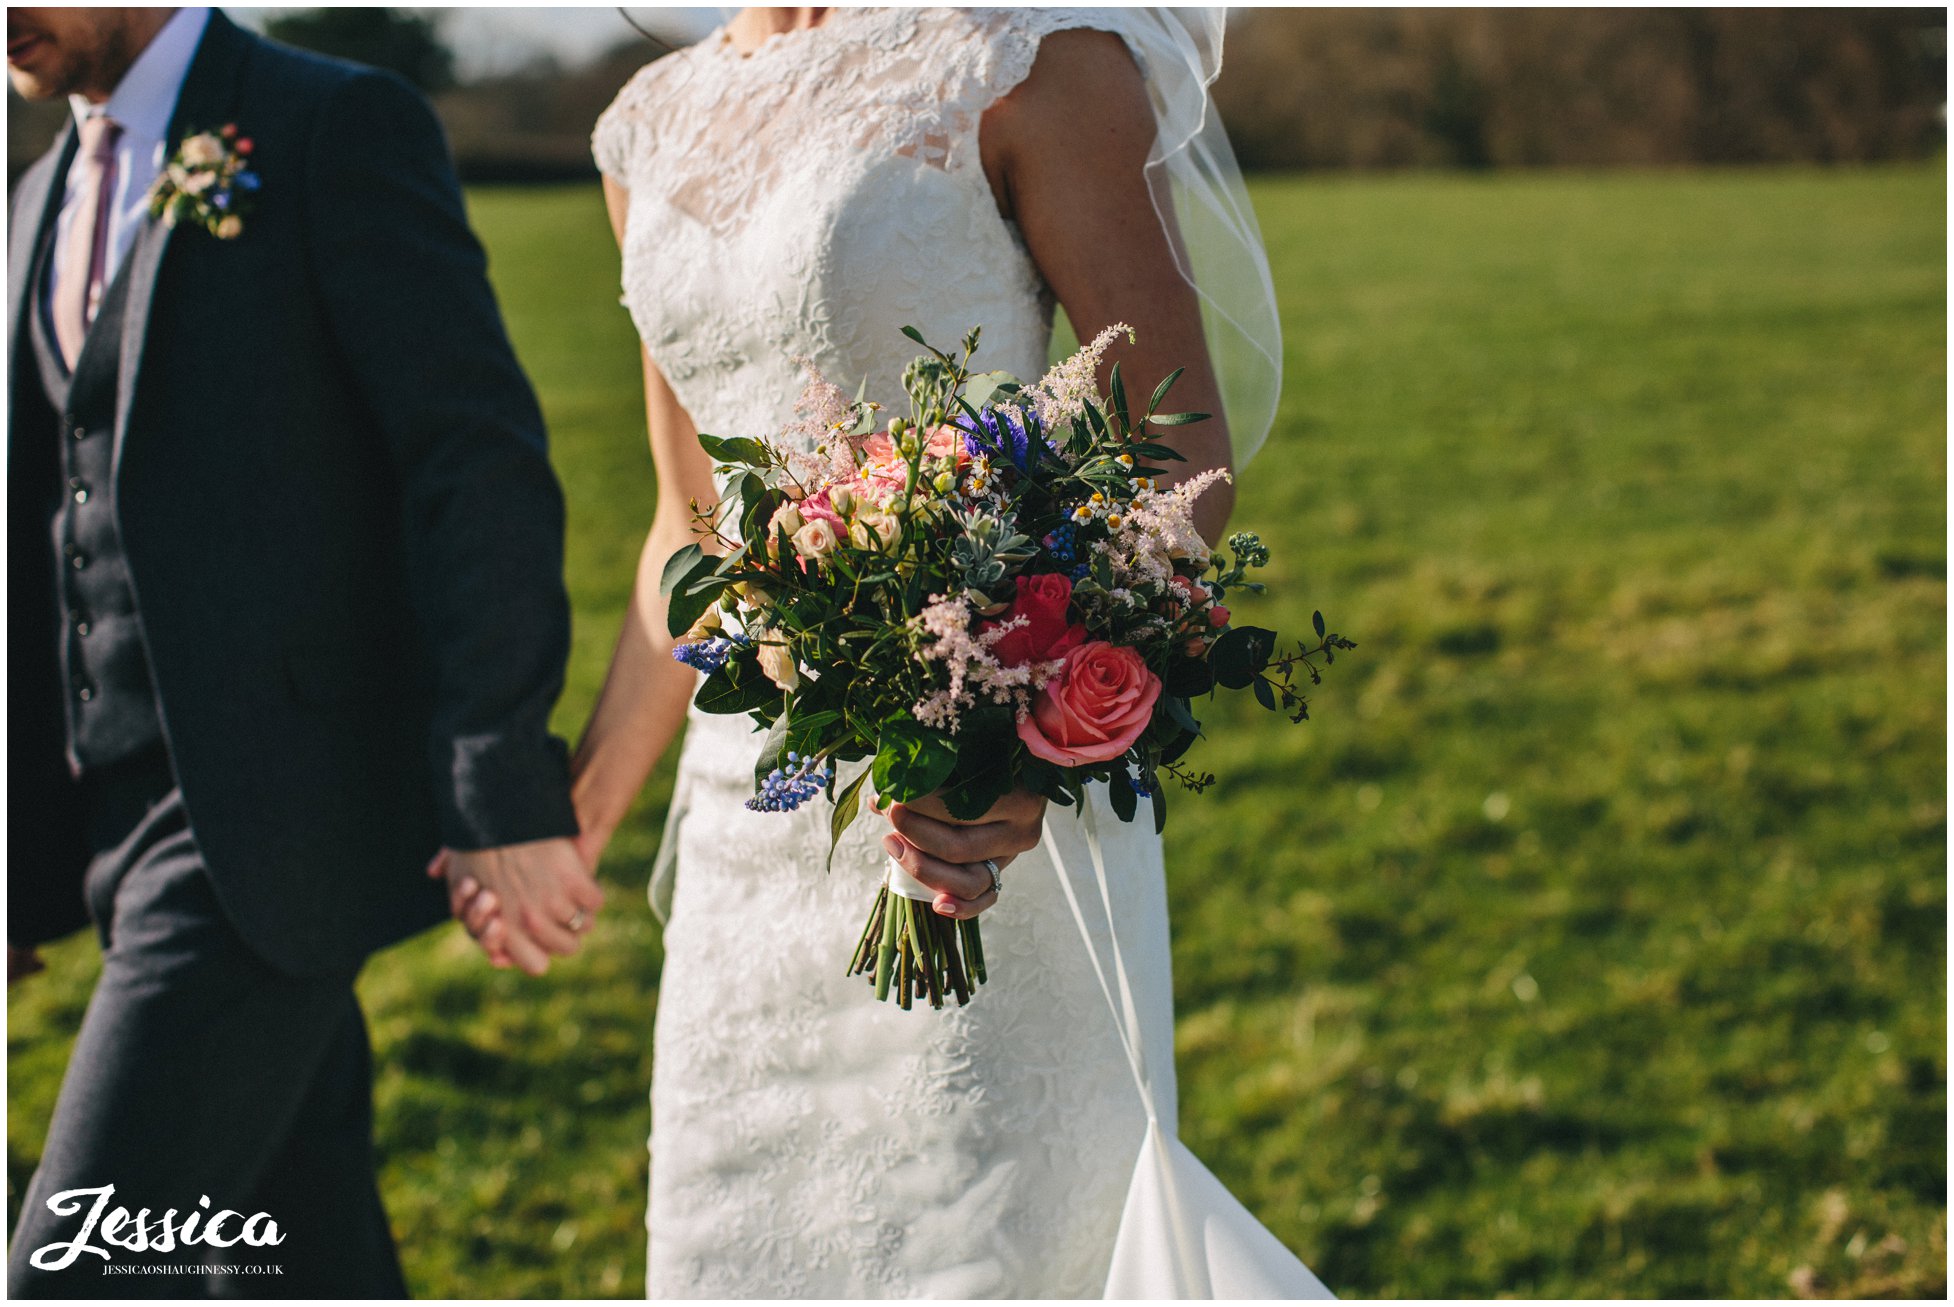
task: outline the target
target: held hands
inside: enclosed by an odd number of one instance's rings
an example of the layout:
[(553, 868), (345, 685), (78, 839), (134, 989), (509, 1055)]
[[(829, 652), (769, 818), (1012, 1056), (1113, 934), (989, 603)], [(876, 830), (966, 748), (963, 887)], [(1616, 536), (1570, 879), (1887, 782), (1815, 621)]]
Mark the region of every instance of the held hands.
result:
[(963, 822), (951, 817), (940, 799), (933, 795), (911, 804), (893, 803), (885, 810), (877, 806), (895, 830), (883, 840), (884, 850), (914, 878), (938, 892), (931, 905), (940, 916), (974, 919), (999, 899), (989, 870), (982, 864), (989, 858), (1001, 871), (1018, 855), (1038, 845), (1047, 800), (1026, 790), (1016, 790), (1002, 798), (979, 821)]
[(515, 965), (534, 977), (547, 973), (551, 958), (575, 955), (594, 915), (605, 899), (575, 840), (551, 839), (476, 851), (443, 850), (428, 867), (430, 877), (446, 877), (452, 911), (498, 968)]
[[(447, 879), (452, 910), (496, 967), (518, 966), (533, 976), (546, 973), (551, 956), (573, 956), (604, 897), (589, 869), (601, 849), (601, 837), (585, 836), (577, 840), (555, 839), (480, 851), (443, 850), (429, 865), (429, 876)], [(884, 851), (919, 881), (938, 892), (931, 906), (942, 917), (975, 918), (998, 900), (986, 858), (1001, 870), (1040, 841), (1046, 799), (1020, 789), (1007, 795), (977, 822), (960, 821), (935, 797), (878, 808), (894, 829), (883, 841)]]

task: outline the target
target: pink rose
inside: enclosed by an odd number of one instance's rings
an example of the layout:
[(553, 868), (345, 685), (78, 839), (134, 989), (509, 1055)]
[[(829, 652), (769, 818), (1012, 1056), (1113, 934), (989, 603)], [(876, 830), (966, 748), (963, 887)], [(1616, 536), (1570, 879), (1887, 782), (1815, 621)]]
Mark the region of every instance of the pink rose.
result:
[(925, 454), (935, 458), (952, 458), (960, 468), (969, 461), (969, 454), (962, 429), (952, 425), (944, 424), (933, 429), (925, 446)]
[(829, 489), (825, 487), (799, 501), (797, 508), (804, 521), (824, 521), (841, 532), (845, 530), (845, 524), (841, 516), (836, 512), (831, 503)]
[(1122, 755), (1148, 726), (1162, 686), (1134, 649), (1094, 640), (1070, 650), (1064, 670), (1041, 691), (1031, 711), (1016, 725), (1020, 737), (1033, 755), (1065, 767), (1107, 762)]
[(1034, 577), (1020, 576), (1015, 579), (1016, 593), (1009, 612), (997, 621), (984, 623), (980, 630), (987, 631), (1015, 617), (1025, 617), (1025, 623), (1001, 636), (992, 652), (1001, 664), (1013, 667), (1062, 657), (1085, 640), (1085, 627), (1070, 622), (1068, 616), (1072, 585), (1068, 577), (1053, 573)]
[[(863, 475), (874, 480), (902, 485), (907, 478), (907, 460), (891, 436), (885, 431), (869, 435), (862, 443)], [(924, 453), (931, 458), (953, 458), (959, 468), (969, 460), (962, 438), (963, 432), (956, 427), (945, 425), (933, 429), (924, 445)]]

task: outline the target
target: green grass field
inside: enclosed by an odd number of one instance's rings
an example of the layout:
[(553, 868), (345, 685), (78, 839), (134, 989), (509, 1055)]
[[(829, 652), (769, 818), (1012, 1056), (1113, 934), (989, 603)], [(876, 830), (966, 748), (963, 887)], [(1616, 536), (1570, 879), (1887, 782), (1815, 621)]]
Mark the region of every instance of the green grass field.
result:
[[(1945, 164), (1879, 170), (1266, 179), (1256, 185), (1289, 335), (1282, 422), (1242, 487), (1237, 518), (1275, 546), (1274, 595), (1243, 615), (1299, 633), (1316, 606), (1362, 647), (1336, 666), (1300, 730), (1248, 708), (1214, 713), (1219, 739), (1195, 754), (1223, 783), (1178, 803), (1170, 836), (1184, 1137), (1335, 1290), (1357, 1296), (1939, 1295), (1945, 1286)], [(362, 982), (375, 1030), (383, 1180), (415, 1292), (431, 1297), (637, 1295), (642, 1288), (649, 1050), (661, 951), (642, 887), (671, 776), (669, 759), (605, 865), (614, 898), (583, 957), (539, 982), (486, 969), (452, 928), (378, 958)], [(560, 729), (573, 735), (600, 681), (653, 501), (633, 343), (597, 192), (573, 189), (472, 196), (518, 348), (543, 396), (568, 497), (577, 644)], [(93, 942), (78, 938), (9, 996), (9, 1196), (24, 1185), (96, 963)]]

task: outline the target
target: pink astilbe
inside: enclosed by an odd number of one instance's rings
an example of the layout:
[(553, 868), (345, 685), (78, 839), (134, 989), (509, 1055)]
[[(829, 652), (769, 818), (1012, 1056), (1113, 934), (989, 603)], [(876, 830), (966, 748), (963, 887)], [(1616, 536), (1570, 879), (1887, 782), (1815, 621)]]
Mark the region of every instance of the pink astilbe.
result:
[(1130, 342), (1136, 339), (1133, 328), (1122, 322), (1105, 328), (1093, 340), (1070, 357), (1053, 366), (1037, 384), (1026, 389), (1025, 393), (1045, 430), (1054, 431), (1062, 424), (1082, 414), (1085, 405), (1098, 397), (1097, 373), (1105, 352), (1117, 337), (1124, 334)]
[(841, 388), (828, 381), (810, 359), (795, 358), (809, 380), (794, 405), (795, 420), (781, 430), (782, 445), (788, 450), (787, 460), (790, 473), (807, 488), (850, 478), (856, 471), (855, 444), (842, 433), (853, 424), (854, 410)]
[(1063, 669), (1064, 658), (1011, 667), (999, 662), (994, 648), (1003, 637), (1028, 623), (1023, 616), (1009, 618), (980, 633), (973, 633), (975, 611), (964, 598), (935, 595), (914, 621), (919, 630), (933, 641), (919, 651), (925, 659), (943, 663), (950, 679), (947, 688), (926, 695), (911, 708), (920, 723), (955, 734), (963, 711), (977, 704), (979, 691), (991, 702), (1011, 706), (1018, 717), (1028, 711), (1032, 696)]
[(1109, 558), (1117, 584), (1122, 587), (1166, 586), (1171, 583), (1177, 560), (1205, 565), (1211, 551), (1193, 523), (1193, 502), (1215, 483), (1233, 480), (1226, 468), (1211, 468), (1171, 488), (1160, 490), (1142, 488), (1136, 494), (1119, 527), (1093, 548)]
[(825, 440), (837, 429), (849, 423), (851, 407), (840, 388), (827, 380), (811, 360), (804, 358), (795, 358), (809, 380), (792, 408), (797, 420), (784, 427), (783, 435), (802, 437), (809, 448)]

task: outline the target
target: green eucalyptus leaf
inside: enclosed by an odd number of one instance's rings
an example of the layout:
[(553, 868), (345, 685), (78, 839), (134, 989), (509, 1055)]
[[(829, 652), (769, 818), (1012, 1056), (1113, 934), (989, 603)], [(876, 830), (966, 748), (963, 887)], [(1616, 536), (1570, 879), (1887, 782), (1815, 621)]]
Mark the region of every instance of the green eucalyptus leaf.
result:
[(1148, 405), (1148, 410), (1150, 414), (1158, 408), (1161, 402), (1184, 372), (1186, 368), (1176, 368), (1162, 380), (1153, 393)]
[[(1200, 726), (1198, 721), (1193, 716), (1187, 699), (1170, 691), (1161, 698), (1166, 715), (1174, 726), (1185, 732), (1198, 733)], [(1202, 692), (1209, 688), (1204, 685)]]
[[(667, 631), (675, 638), (682, 637), (716, 600), (718, 595), (728, 583), (726, 579), (715, 575), (718, 560), (699, 551), (687, 569), (673, 578), (672, 564), (668, 563), (661, 585), (670, 580), (667, 595)], [(696, 546), (687, 546), (687, 550), (696, 550)]]
[(970, 822), (981, 818), (1013, 788), (1013, 762), (1018, 753), (1014, 714), (1007, 708), (988, 704), (966, 715), (957, 738), (958, 764), (944, 789), (944, 801), (952, 817)]
[(1001, 371), (974, 374), (969, 377), (961, 398), (973, 411), (1001, 401), (1008, 403), (1020, 392), (1021, 386), (1016, 377)]
[(938, 790), (949, 777), (957, 762), (958, 750), (956, 742), (944, 732), (926, 726), (905, 715), (885, 721), (880, 733), (873, 771), (874, 782), (879, 795), (902, 802), (912, 802)]
[(783, 708), (784, 694), (760, 671), (755, 654), (748, 650), (731, 658), (720, 670), (709, 675), (694, 701), (702, 712), (730, 715), (771, 709), (776, 714)]
[(762, 441), (747, 437), (720, 437), (701, 433), (696, 437), (701, 446), (716, 463), (726, 464), (766, 466), (772, 461)]
[(1109, 797), (1116, 816), (1123, 822), (1132, 822), (1137, 810), (1137, 794), (1133, 786), (1130, 772), (1123, 758), (1108, 786)]
[(861, 789), (870, 775), (865, 770), (843, 789), (837, 798), (830, 822), (831, 842), (827, 860), (827, 868), (831, 872), (834, 853), (842, 837), (858, 815)]
[(774, 719), (762, 745), (754, 767), (754, 776), (756, 790), (775, 769), (783, 765), (784, 756), (788, 749), (788, 738), (790, 731), (790, 713), (784, 712)]
[(1273, 653), (1277, 637), (1275, 632), (1260, 627), (1232, 627), (1221, 636), (1209, 654), (1217, 683), (1225, 688), (1237, 690), (1247, 688), (1268, 665)]
[(688, 571), (692, 570), (704, 554), (700, 546), (694, 542), (675, 552), (666, 562), (661, 573), (660, 591), (664, 594), (672, 594), (679, 581)]

